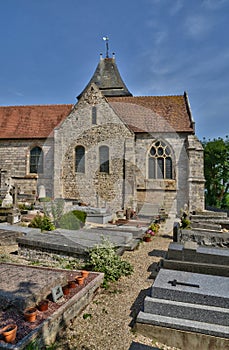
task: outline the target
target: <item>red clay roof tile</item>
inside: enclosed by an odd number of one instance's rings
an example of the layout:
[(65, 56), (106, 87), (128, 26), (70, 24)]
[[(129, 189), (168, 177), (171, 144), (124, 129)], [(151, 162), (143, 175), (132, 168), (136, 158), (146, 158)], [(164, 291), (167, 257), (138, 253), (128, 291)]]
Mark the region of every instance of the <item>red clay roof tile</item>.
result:
[(115, 97), (107, 98), (109, 103), (117, 114), (129, 127), (132, 131), (137, 132), (194, 132), (190, 112), (185, 96), (181, 95), (179, 96), (153, 96), (131, 97)]
[(14, 138), (12, 139), (21, 138), (46, 138), (52, 134), (55, 127), (66, 118), (67, 115), (71, 112), (73, 105), (67, 104), (62, 105), (43, 105), (21, 106), (8, 106), (0, 107), (0, 138), (5, 139)]

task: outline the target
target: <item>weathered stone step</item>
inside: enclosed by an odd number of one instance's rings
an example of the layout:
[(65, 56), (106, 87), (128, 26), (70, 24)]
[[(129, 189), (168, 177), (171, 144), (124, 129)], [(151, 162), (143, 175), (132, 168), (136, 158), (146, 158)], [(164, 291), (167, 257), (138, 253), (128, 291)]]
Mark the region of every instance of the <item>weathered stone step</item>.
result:
[(205, 210), (206, 211), (195, 211), (195, 214), (192, 215), (192, 217), (202, 216), (209, 217), (209, 216), (214, 217), (227, 217), (227, 213), (225, 212), (221, 212)]
[[(227, 215), (191, 215), (190, 218), (192, 222), (192, 220), (199, 221), (207, 221), (211, 220), (215, 221), (220, 220), (226, 220), (228, 219), (227, 214), (228, 213), (222, 213)], [(218, 212), (217, 214), (219, 214)]]
[(226, 265), (210, 264), (190, 261), (186, 261), (174, 260), (163, 259), (161, 262), (161, 267), (166, 268), (164, 269), (178, 270), (195, 273), (213, 275), (228, 277), (229, 277), (229, 267)]
[(167, 254), (167, 259), (172, 260), (191, 261), (195, 263), (202, 263), (211, 264), (224, 265), (229, 266), (229, 249), (212, 247), (198, 246), (196, 242), (185, 242), (184, 244), (171, 242), (169, 246)]
[(197, 228), (204, 229), (218, 231), (219, 231), (223, 228), (222, 227), (220, 224), (210, 223), (206, 221), (206, 222), (201, 220), (201, 221), (192, 220), (191, 223), (191, 227), (194, 229), (199, 229)]
[(229, 326), (229, 309), (222, 308), (213, 306), (193, 304), (194, 303), (187, 303), (168, 300), (162, 299), (152, 298), (147, 296), (144, 301), (144, 312), (157, 315), (170, 317), (177, 318), (184, 318), (184, 319), (210, 323), (225, 326)]
[(170, 328), (174, 328), (180, 330), (189, 331), (191, 332), (202, 333), (216, 337), (229, 338), (229, 327), (218, 325), (212, 323), (198, 322), (200, 321), (187, 320), (183, 318), (177, 318), (173, 317), (163, 316), (156, 314), (147, 313), (140, 311), (137, 317), (136, 323), (140, 323), (147, 324), (165, 327)]

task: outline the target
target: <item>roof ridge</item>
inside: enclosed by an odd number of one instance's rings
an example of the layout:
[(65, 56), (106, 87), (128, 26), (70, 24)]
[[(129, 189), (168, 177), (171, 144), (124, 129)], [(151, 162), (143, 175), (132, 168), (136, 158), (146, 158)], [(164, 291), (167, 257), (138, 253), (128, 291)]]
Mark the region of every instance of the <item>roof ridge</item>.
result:
[(42, 104), (26, 105), (8, 105), (0, 106), (0, 108), (7, 108), (14, 107), (12, 108), (19, 107), (42, 107), (57, 106), (70, 106), (70, 105), (74, 106), (74, 104), (72, 103), (68, 103), (70, 104), (64, 103), (66, 104)]
[(133, 96), (117, 96), (107, 97), (110, 99), (123, 98), (121, 99), (137, 98), (146, 98), (150, 97), (148, 98), (161, 97), (159, 98), (164, 97), (184, 97), (184, 95), (182, 94), (178, 94), (174, 95), (149, 95)]

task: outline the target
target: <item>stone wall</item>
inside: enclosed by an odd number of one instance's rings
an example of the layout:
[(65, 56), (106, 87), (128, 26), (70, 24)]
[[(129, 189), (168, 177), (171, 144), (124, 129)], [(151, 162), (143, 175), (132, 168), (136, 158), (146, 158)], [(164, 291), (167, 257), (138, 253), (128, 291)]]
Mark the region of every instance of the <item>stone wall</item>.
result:
[[(164, 208), (167, 213), (177, 214), (187, 201), (188, 195), (188, 186), (187, 182), (188, 176), (188, 158), (185, 147), (186, 134), (166, 133), (152, 133), (150, 134), (140, 134), (136, 140), (136, 164), (137, 168), (136, 173), (137, 198), (139, 210), (144, 210), (144, 207), (151, 205), (155, 215), (159, 208)], [(155, 179), (148, 179), (148, 166), (147, 162), (148, 156), (147, 156), (150, 149), (155, 140), (162, 140), (169, 146), (173, 153), (172, 155), (173, 163), (173, 179), (167, 179), (163, 180)]]
[[(6, 183), (10, 177), (13, 185), (17, 184), (20, 194), (31, 194), (36, 195), (38, 186), (43, 183), (47, 189), (47, 195), (52, 195), (53, 191), (52, 189), (53, 185), (53, 138), (48, 139), (26, 140), (0, 140), (0, 168), (2, 172), (1, 175), (1, 189), (4, 193), (7, 189)], [(36, 146), (41, 147), (44, 153), (44, 172), (41, 174), (30, 174), (29, 170), (30, 166), (29, 162), (30, 160), (30, 150)]]
[(204, 196), (204, 187), (205, 183), (204, 174), (204, 159), (203, 148), (200, 142), (195, 135), (189, 135), (187, 139), (187, 152), (189, 159), (189, 174), (188, 178), (189, 202), (189, 209), (191, 213), (191, 211), (200, 210), (198, 211), (204, 210), (205, 205)]
[[(125, 206), (124, 202), (130, 200), (124, 196), (126, 181), (131, 182), (134, 174), (126, 168), (126, 175), (124, 172), (126, 162), (133, 158), (133, 142), (134, 136), (121, 121), (110, 107), (95, 85), (94, 88), (88, 90), (75, 107), (69, 116), (55, 132), (55, 196), (67, 199), (74, 199), (95, 206), (106, 206), (112, 210), (117, 210)], [(109, 174), (99, 172), (99, 146), (109, 146)], [(79, 145), (85, 147), (85, 173), (79, 173), (75, 172), (75, 147)], [(96, 124), (92, 124), (92, 106), (96, 106)]]

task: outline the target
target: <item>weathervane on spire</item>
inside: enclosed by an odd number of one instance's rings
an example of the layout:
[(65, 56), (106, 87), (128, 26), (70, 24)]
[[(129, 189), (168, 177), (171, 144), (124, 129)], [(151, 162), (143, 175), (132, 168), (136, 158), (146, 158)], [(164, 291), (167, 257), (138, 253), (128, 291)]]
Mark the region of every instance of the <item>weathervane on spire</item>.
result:
[(106, 58), (109, 58), (109, 52), (108, 54), (109, 48), (108, 43), (109, 39), (108, 36), (104, 36), (103, 39), (106, 43)]

